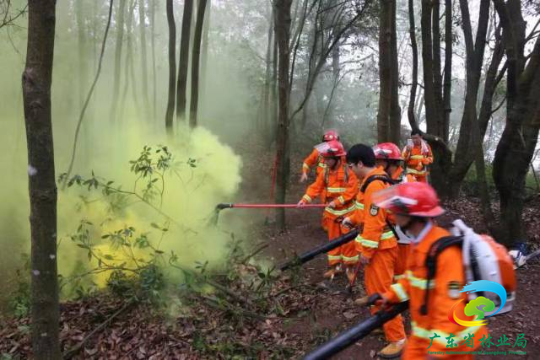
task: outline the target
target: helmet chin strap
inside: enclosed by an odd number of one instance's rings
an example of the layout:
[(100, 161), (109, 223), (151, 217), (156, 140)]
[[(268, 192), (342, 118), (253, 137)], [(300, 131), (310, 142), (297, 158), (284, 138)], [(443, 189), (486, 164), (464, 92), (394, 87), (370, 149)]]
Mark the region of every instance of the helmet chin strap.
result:
[(405, 225), (400, 225), (400, 229), (401, 228), (403, 232), (407, 233), (409, 236), (408, 231), (418, 220), (411, 216)]

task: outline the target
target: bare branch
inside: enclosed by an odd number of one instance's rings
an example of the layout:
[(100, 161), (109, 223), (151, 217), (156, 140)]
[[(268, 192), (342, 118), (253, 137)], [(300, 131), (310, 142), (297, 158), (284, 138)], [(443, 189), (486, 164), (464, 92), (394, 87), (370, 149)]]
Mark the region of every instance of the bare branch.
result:
[(4, 4), (4, 8), (3, 8), (0, 13), (0, 17), (1, 16), (3, 12), (3, 18), (0, 22), (0, 29), (6, 26), (13, 25), (14, 22), (20, 17), (26, 14), (28, 5), (26, 4), (23, 9), (17, 10), (18, 11), (14, 15), (10, 15), (11, 4), (11, 0), (5, 0)]

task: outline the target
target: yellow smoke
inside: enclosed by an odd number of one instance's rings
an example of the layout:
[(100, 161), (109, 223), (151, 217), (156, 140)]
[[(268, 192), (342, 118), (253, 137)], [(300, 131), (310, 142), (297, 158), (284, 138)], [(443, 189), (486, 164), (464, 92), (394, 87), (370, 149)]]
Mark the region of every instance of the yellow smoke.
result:
[[(58, 214), (58, 233), (59, 245), (58, 260), (59, 272), (66, 278), (98, 266), (96, 259), (89, 261), (86, 250), (79, 247), (68, 236), (77, 232), (81, 219), (90, 222), (90, 241), (93, 251), (102, 257), (107, 255), (110, 260), (106, 263), (113, 266), (122, 264), (126, 267), (133, 267), (132, 257), (123, 246), (113, 246), (109, 239), (101, 239), (104, 235), (132, 226), (137, 235), (145, 234), (153, 245), (166, 254), (176, 253), (181, 266), (193, 267), (196, 262), (208, 262), (210, 267), (222, 265), (226, 259), (231, 231), (237, 234), (243, 232), (243, 224), (240, 218), (229, 216), (221, 219), (219, 227), (209, 226), (208, 220), (212, 215), (217, 203), (231, 200), (238, 190), (241, 180), (241, 159), (231, 148), (221, 143), (217, 137), (202, 127), (192, 131), (182, 128), (178, 129), (175, 136), (168, 136), (145, 125), (140, 121), (132, 121), (120, 130), (112, 127), (104, 131), (91, 132), (82, 140), (80, 149), (89, 149), (77, 157), (87, 159), (78, 162), (72, 174), (90, 178), (92, 171), (105, 181), (114, 181), (113, 185), (132, 192), (137, 176), (130, 171), (130, 160), (136, 160), (144, 146), (151, 146), (153, 151), (157, 150), (159, 145), (166, 145), (173, 156), (174, 170), (167, 173), (164, 179), (165, 188), (162, 205), (158, 197), (152, 201), (154, 208), (134, 197), (128, 197), (127, 206), (113, 212), (99, 189), (88, 190), (84, 187), (73, 186), (62, 190), (59, 183)], [(0, 215), (4, 221), (0, 223), (1, 238), (0, 243), (8, 251), (0, 253), (11, 255), (29, 251), (28, 201), (25, 144), (23, 139), (5, 138), (1, 143), (2, 151), (7, 152), (9, 147), (16, 147), (15, 156), (10, 158), (2, 157), (2, 168), (12, 170), (0, 190), (3, 201), (0, 205)], [(70, 155), (70, 151), (57, 151), (57, 176), (61, 173)], [(100, 272), (93, 275), (92, 281), (102, 288), (106, 283), (111, 272)], [(147, 259), (149, 251), (134, 249), (135, 259)], [(140, 194), (145, 184), (143, 180), (139, 180), (136, 191)], [(10, 127), (3, 123), (6, 130), (20, 128), (14, 121)], [(155, 226), (165, 227), (169, 230), (164, 233)], [(189, 166), (188, 159), (194, 159), (194, 167)], [(67, 144), (59, 148), (70, 149)], [(84, 141), (94, 144), (89, 147)]]
[[(173, 155), (174, 169), (165, 176), (163, 204), (158, 197), (151, 202), (159, 211), (136, 198), (128, 197), (129, 205), (120, 212), (112, 213), (106, 201), (93, 201), (100, 198), (100, 192), (77, 188), (71, 188), (60, 195), (59, 204), (60, 233), (74, 231), (81, 219), (92, 222), (94, 231), (91, 235), (95, 251), (102, 255), (106, 254), (114, 259), (107, 265), (118, 265), (124, 263), (126, 267), (133, 267), (132, 254), (126, 252), (125, 247), (111, 246), (109, 239), (101, 239), (104, 235), (128, 227), (133, 227), (137, 234), (146, 234), (153, 246), (167, 254), (174, 252), (183, 266), (193, 266), (196, 261), (207, 262), (212, 266), (222, 264), (226, 257), (230, 231), (242, 231), (241, 221), (229, 218), (229, 222), (221, 222), (219, 228), (208, 225), (208, 219), (212, 214), (217, 203), (229, 199), (237, 192), (240, 180), (241, 159), (227, 146), (221, 144), (216, 136), (201, 127), (191, 132), (183, 128), (173, 139), (154, 133), (140, 124), (126, 133), (122, 133), (122, 141), (113, 141), (119, 134), (112, 133), (99, 135), (106, 148), (100, 150), (99, 155), (92, 158), (86, 172), (93, 170), (96, 175), (115, 181), (114, 186), (122, 185), (123, 189), (131, 191), (134, 187), (136, 176), (130, 172), (129, 160), (136, 159), (144, 145), (166, 144)], [(81, 259), (75, 254), (81, 250), (68, 239), (63, 238), (59, 254), (59, 268), (61, 273), (68, 274), (77, 268), (76, 259)], [(110, 274), (104, 271), (94, 277), (98, 285), (103, 286)], [(136, 258), (144, 259), (149, 253), (144, 250), (134, 250)], [(168, 231), (164, 234), (152, 224), (162, 224), (168, 223)], [(87, 196), (87, 202), (81, 207), (80, 196)], [(189, 159), (194, 159), (194, 168), (187, 163)], [(137, 187), (145, 187), (141, 179)], [(153, 146), (153, 152), (159, 147)]]

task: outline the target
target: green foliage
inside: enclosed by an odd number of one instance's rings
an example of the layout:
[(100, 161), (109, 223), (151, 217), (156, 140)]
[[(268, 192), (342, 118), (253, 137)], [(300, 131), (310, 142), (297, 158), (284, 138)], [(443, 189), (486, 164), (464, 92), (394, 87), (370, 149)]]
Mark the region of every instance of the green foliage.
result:
[[(60, 277), (61, 288), (69, 284), (77, 298), (86, 296), (96, 288), (92, 281), (83, 281), (104, 273), (109, 275), (107, 285), (113, 294), (125, 298), (133, 298), (140, 301), (161, 302), (160, 293), (165, 287), (165, 282), (163, 269), (170, 261), (166, 258), (177, 259), (175, 253), (165, 254), (159, 247), (164, 237), (168, 234), (170, 224), (173, 219), (165, 214), (161, 209), (165, 188), (165, 174), (170, 171), (176, 171), (179, 166), (185, 166), (189, 169), (197, 168), (197, 160), (190, 158), (182, 163), (175, 163), (173, 155), (165, 145), (154, 148), (145, 145), (138, 158), (129, 162), (131, 172), (136, 176), (132, 190), (127, 190), (113, 181), (101, 178), (92, 171), (90, 179), (75, 174), (67, 183), (67, 187), (77, 187), (84, 191), (88, 191), (91, 195), (81, 197), (82, 205), (98, 201), (105, 202), (109, 205), (108, 212), (111, 217), (97, 225), (86, 219), (81, 219), (76, 231), (67, 237), (86, 252), (90, 270), (79, 270), (75, 275), (68, 278)], [(150, 233), (138, 231), (134, 226), (127, 224), (120, 228), (103, 233), (101, 226), (113, 217), (118, 216), (128, 208), (130, 203), (134, 203), (131, 197), (145, 204), (166, 219), (162, 224), (150, 223), (150, 227), (158, 231)], [(207, 263), (197, 265), (203, 274), (206, 268)], [(101, 196), (92, 199), (92, 194), (97, 190), (101, 192)], [(61, 174), (59, 181), (65, 180), (66, 174)], [(97, 249), (107, 249), (111, 251), (101, 251)]]
[(485, 312), (489, 312), (495, 310), (495, 304), (489, 299), (481, 296), (471, 301), (465, 306), (464, 313), (468, 316), (472, 316), (476, 315), (478, 319), (484, 319)]
[[(479, 196), (479, 190), (478, 183), (476, 175), (476, 169), (474, 163), (469, 170), (463, 182), (462, 190), (466, 195), (471, 196)], [(526, 177), (525, 190), (526, 196), (530, 196), (538, 193), (538, 187), (533, 172), (529, 171)], [(489, 192), (493, 197), (497, 197), (497, 192), (495, 184), (493, 178), (493, 166), (490, 164), (486, 164), (486, 178)], [(540, 176), (538, 173), (537, 176)]]
[(3, 353), (1, 354), (0, 355), (0, 360), (16, 360), (20, 359), (20, 357), (16, 355), (14, 356), (8, 353)]
[(10, 312), (17, 318), (22, 318), (27, 316), (30, 310), (31, 305), (30, 298), (31, 300), (30, 285), (30, 279), (28, 275), (30, 272), (30, 266), (29, 257), (25, 254), (23, 254), (23, 268), (17, 269), (15, 278), (16, 284), (15, 290), (10, 296), (8, 307)]

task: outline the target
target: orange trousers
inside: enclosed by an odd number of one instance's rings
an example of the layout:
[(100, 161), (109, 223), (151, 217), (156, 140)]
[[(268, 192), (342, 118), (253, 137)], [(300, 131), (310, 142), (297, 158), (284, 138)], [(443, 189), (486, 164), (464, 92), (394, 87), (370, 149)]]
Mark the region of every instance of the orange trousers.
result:
[[(356, 250), (354, 241), (352, 241), (328, 252), (328, 262), (330, 266), (333, 266), (342, 263), (346, 265), (355, 265), (358, 261), (358, 253)], [(323, 226), (326, 227), (329, 240), (332, 240), (341, 236), (349, 232), (347, 228), (342, 226), (339, 222), (335, 221), (335, 218), (329, 217), (323, 217)]]
[(404, 275), (405, 273), (407, 262), (408, 255), (410, 251), (410, 245), (406, 244), (398, 244), (397, 248), (398, 248), (397, 258), (396, 261), (394, 273), (394, 280), (396, 281)]
[[(365, 284), (367, 296), (377, 293), (382, 294), (388, 291), (393, 282), (394, 272), (395, 265), (398, 251), (397, 247), (381, 250), (376, 251), (371, 259), (369, 264), (365, 266), (364, 270), (365, 278)], [(395, 342), (406, 338), (403, 320), (400, 314), (393, 319), (385, 323), (383, 327), (387, 341)], [(381, 309), (377, 306), (371, 306), (371, 313), (374, 314)]]
[(474, 355), (470, 354), (456, 355), (445, 355), (441, 356), (433, 355), (428, 354), (429, 341), (413, 336), (411, 336), (407, 341), (404, 351), (401, 357), (401, 360), (407, 360), (430, 359), (439, 359), (466, 360), (470, 360), (474, 359)]

